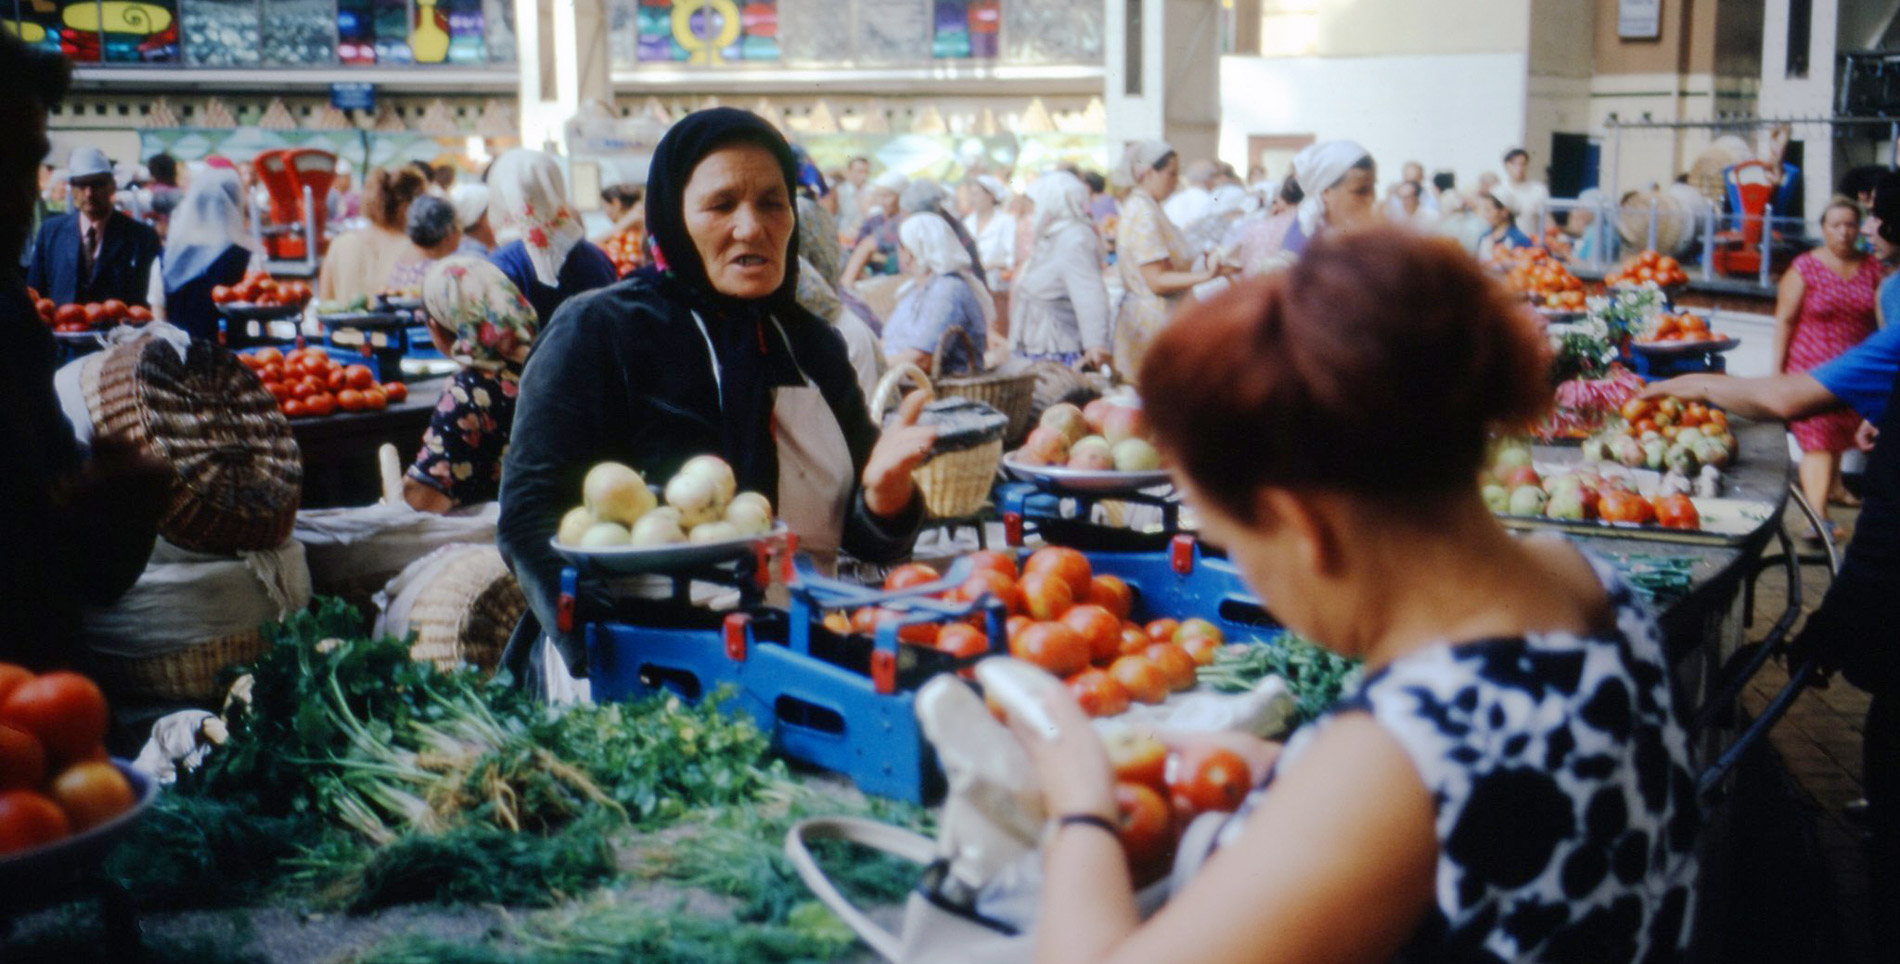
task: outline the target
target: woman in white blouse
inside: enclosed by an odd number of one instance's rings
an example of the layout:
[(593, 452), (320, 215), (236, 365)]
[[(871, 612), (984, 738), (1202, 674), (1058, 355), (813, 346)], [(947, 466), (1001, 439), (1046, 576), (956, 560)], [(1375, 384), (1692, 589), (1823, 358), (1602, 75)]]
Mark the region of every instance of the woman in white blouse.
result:
[(1012, 355), (1031, 360), (1051, 360), (1070, 365), (1080, 362), (1091, 368), (1107, 364), (1111, 356), (1109, 306), (1103, 278), (1101, 242), (1088, 212), (1089, 189), (1071, 173), (1050, 170), (1030, 185), (1027, 194), (1033, 203), (1032, 226), (1033, 247), (1014, 284), (1008, 335)]
[[(990, 175), (979, 175), (966, 180), (961, 191), (965, 216), (962, 224), (975, 241), (989, 290), (997, 308), (996, 316), (1000, 326), (1006, 326), (1009, 315), (1008, 294), (1015, 259), (1016, 220), (999, 207), (1009, 198), (1009, 191), (1002, 181)], [(993, 342), (1001, 343), (1008, 334), (1004, 329), (992, 332)]]

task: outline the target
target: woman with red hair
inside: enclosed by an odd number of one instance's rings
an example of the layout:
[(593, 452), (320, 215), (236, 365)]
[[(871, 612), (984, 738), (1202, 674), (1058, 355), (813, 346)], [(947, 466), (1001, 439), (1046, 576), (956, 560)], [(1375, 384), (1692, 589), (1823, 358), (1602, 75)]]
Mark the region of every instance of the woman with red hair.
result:
[(1112, 769), (1098, 737), (1065, 690), (1045, 704), (1054, 730), (1012, 722), (1036, 763), (1055, 827), (1045, 846), (1037, 960), (1044, 962), (1198, 961), (1681, 961), (1692, 915), (1698, 807), (1657, 629), (1613, 571), (1560, 540), (1512, 538), (1484, 507), (1475, 482), (1492, 428), (1525, 424), (1550, 402), (1535, 323), (1453, 242), (1393, 229), (1323, 233), (1294, 265), (1185, 310), (1155, 341), (1140, 371), (1155, 434), (1208, 540), (1222, 547), (1286, 627), (1365, 664), (1357, 689), (1282, 746), (1235, 738), (1257, 781), (1242, 807), (1188, 831), (1204, 861), (1155, 916), (1142, 921), (1118, 836)]

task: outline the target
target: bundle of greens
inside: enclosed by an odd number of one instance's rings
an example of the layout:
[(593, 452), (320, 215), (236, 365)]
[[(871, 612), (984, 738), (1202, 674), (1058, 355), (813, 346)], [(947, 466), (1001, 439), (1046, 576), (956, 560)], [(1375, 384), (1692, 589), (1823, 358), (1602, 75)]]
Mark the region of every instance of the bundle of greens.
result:
[(1297, 710), (1289, 725), (1297, 727), (1319, 716), (1357, 681), (1359, 662), (1335, 654), (1291, 632), (1287, 632), (1271, 643), (1224, 647), (1216, 653), (1215, 663), (1199, 670), (1199, 682), (1221, 691), (1238, 692), (1250, 689), (1267, 675), (1277, 675), (1284, 679), (1297, 702)]

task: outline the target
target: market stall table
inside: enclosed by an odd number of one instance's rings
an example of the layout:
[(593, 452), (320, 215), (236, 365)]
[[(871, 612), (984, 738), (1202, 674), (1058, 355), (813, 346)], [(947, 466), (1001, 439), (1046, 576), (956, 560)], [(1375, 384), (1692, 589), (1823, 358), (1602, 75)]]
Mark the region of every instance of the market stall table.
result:
[(340, 413), (324, 417), (292, 419), (291, 426), (303, 455), (305, 471), (302, 506), (308, 508), (361, 505), (377, 501), (382, 495), (376, 451), (385, 443), (395, 445), (402, 466), (413, 460), (448, 377), (440, 377), (408, 382), (408, 399), (374, 412)]

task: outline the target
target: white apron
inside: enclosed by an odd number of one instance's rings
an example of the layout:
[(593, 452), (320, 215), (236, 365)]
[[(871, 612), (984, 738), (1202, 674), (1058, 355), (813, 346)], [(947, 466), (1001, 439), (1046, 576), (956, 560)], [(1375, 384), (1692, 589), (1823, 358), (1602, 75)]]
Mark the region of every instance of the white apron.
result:
[[(775, 444), (779, 478), (776, 504), (778, 515), (798, 537), (799, 548), (810, 554), (822, 574), (833, 574), (856, 478), (852, 459), (844, 434), (825, 398), (799, 363), (781, 324), (773, 317), (772, 324), (804, 384), (775, 388), (771, 428)], [(723, 413), (722, 371), (710, 335), (699, 314), (693, 316), (707, 345)]]

